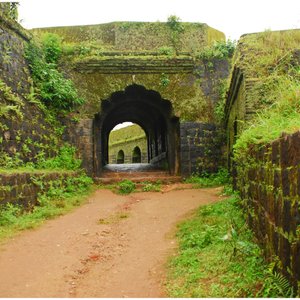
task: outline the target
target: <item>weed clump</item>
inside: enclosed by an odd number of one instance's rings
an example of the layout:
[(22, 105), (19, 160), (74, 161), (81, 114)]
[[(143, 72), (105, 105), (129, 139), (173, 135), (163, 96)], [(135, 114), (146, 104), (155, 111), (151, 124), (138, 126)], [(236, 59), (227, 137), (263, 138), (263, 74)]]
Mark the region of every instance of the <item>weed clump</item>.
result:
[(130, 180), (126, 179), (122, 181), (118, 184), (118, 192), (119, 194), (126, 195), (132, 193), (136, 188), (136, 184)]
[(217, 173), (208, 173), (204, 172), (200, 174), (196, 174), (186, 179), (185, 180), (186, 183), (193, 183), (195, 188), (207, 187), (211, 187), (216, 186), (225, 185), (230, 183), (230, 177), (226, 168), (220, 168)]

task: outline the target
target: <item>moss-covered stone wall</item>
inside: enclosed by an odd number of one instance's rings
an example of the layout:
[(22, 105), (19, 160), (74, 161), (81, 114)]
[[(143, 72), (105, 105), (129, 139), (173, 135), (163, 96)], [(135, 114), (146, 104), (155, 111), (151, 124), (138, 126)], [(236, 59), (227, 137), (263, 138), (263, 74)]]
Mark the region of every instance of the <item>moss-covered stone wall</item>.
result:
[(244, 206), (248, 215), (248, 222), (255, 233), (258, 240), (261, 245), (265, 250), (266, 258), (270, 261), (276, 261), (276, 256), (280, 262), (277, 267), (293, 284), (296, 289), (300, 281), (300, 181), (300, 133), (299, 131), (291, 135), (285, 135), (269, 144), (252, 146), (242, 159), (237, 162), (237, 185), (242, 197)]
[(46, 32), (54, 33), (60, 35), (69, 46), (76, 44), (82, 45), (82, 52), (87, 51), (87, 48), (96, 48), (102, 52), (109, 51), (129, 51), (133, 52), (138, 51), (157, 51), (164, 47), (176, 47), (178, 51), (194, 52), (208, 45), (211, 45), (214, 41), (226, 39), (223, 33), (203, 23), (181, 23), (182, 30), (178, 34), (178, 43), (174, 45), (174, 32), (167, 22), (113, 22), (105, 24), (80, 26), (58, 27), (34, 29), (33, 32), (40, 34)]
[(52, 187), (60, 187), (64, 186), (65, 182), (70, 177), (75, 177), (78, 175), (74, 172), (49, 172), (45, 173), (41, 172), (21, 172), (17, 173), (15, 172), (9, 173), (0, 173), (0, 208), (5, 206), (8, 203), (19, 206), (27, 210), (31, 209), (36, 205), (38, 205), (38, 199), (39, 193), (45, 193)]
[[(51, 33), (59, 35), (62, 41), (63, 54), (59, 61), (59, 66), (65, 75), (73, 80), (80, 96), (87, 101), (78, 111), (76, 118), (93, 120), (96, 114), (101, 114), (102, 101), (110, 98), (113, 93), (125, 91), (128, 86), (139, 85), (146, 89), (158, 92), (163, 99), (169, 100), (172, 105), (173, 114), (180, 119), (180, 122), (191, 121), (211, 124), (215, 122), (215, 107), (221, 97), (220, 92), (225, 80), (229, 74), (229, 61), (227, 57), (218, 58), (213, 56), (204, 59), (198, 54), (217, 41), (224, 41), (225, 37), (223, 33), (204, 24), (192, 23), (180, 23), (181, 31), (174, 31), (168, 23), (120, 22), (87, 26), (62, 27), (35, 29), (31, 32), (38, 36)], [(83, 149), (83, 143), (74, 140), (77, 135), (73, 135), (73, 142)], [(89, 165), (88, 169), (93, 170), (93, 164), (90, 160), (84, 165)], [(90, 153), (89, 149), (84, 153)]]
[[(281, 133), (285, 130), (284, 126), (278, 127), (277, 121), (272, 121), (272, 117), (279, 116), (278, 121), (288, 127), (287, 117), (297, 112), (293, 103), (299, 103), (299, 95), (297, 89), (288, 89), (297, 85), (297, 70), (299, 69), (300, 59), (299, 52), (300, 30), (284, 31), (272, 32), (268, 31), (256, 34), (245, 35), (240, 40), (234, 57), (230, 87), (227, 94), (227, 100), (225, 108), (225, 119), (227, 134), (227, 147), (229, 167), (233, 175), (236, 188), (240, 191), (244, 206), (248, 216), (248, 221), (265, 251), (266, 258), (276, 265), (275, 271), (280, 270), (290, 281), (296, 289), (299, 284), (300, 275), (299, 271), (300, 243), (299, 227), (300, 223), (299, 198), (300, 138), (299, 132), (289, 135)], [(290, 133), (300, 129), (295, 121), (289, 129)], [(266, 114), (276, 107), (282, 107), (271, 114)], [(259, 125), (260, 130), (254, 130)], [(284, 94), (288, 90), (292, 92)]]
[(92, 118), (94, 114), (100, 112), (100, 101), (109, 98), (111, 94), (117, 91), (122, 91), (131, 84), (138, 84), (143, 86), (147, 89), (154, 90), (160, 93), (163, 98), (171, 101), (174, 109), (175, 115), (186, 121), (214, 122), (214, 105), (219, 99), (219, 90), (220, 82), (229, 75), (229, 64), (227, 59), (212, 59), (212, 61), (206, 61), (196, 58), (200, 51), (214, 42), (226, 39), (224, 34), (204, 24), (196, 23), (181, 23), (184, 31), (177, 33), (176, 46), (172, 40), (173, 32), (168, 23), (116, 22), (115, 23), (86, 26), (63, 27), (36, 29), (32, 32), (38, 35), (42, 35), (48, 32), (57, 34), (62, 38), (64, 54), (60, 61), (60, 66), (64, 73), (74, 81), (80, 95), (87, 100), (85, 105), (80, 109), (80, 116)]
[(44, 153), (46, 157), (54, 155), (58, 147), (61, 128), (55, 127), (57, 124), (47, 118), (37, 104), (33, 100), (32, 80), (28, 66), (24, 54), (26, 43), (30, 40), (31, 36), (15, 21), (7, 17), (0, 12), (0, 114), (0, 163), (1, 167), (7, 167), (8, 163), (19, 161), (27, 162), (36, 160), (38, 154)]
[(180, 124), (180, 134), (181, 156), (181, 176), (189, 176), (192, 174), (213, 173), (218, 171), (219, 167), (223, 165), (223, 157), (222, 152), (224, 145), (222, 130), (213, 124), (190, 122), (185, 122)]
[(241, 37), (237, 46), (233, 60), (233, 68), (230, 77), (230, 86), (228, 90), (225, 108), (225, 122), (227, 133), (227, 150), (229, 158), (233, 151), (233, 146), (238, 137), (259, 112), (275, 103), (280, 96), (280, 92), (273, 94), (283, 77), (294, 76), (292, 70), (299, 68), (300, 60), (299, 50), (300, 34), (300, 30), (288, 30), (284, 31), (268, 31), (255, 34), (248, 34)]

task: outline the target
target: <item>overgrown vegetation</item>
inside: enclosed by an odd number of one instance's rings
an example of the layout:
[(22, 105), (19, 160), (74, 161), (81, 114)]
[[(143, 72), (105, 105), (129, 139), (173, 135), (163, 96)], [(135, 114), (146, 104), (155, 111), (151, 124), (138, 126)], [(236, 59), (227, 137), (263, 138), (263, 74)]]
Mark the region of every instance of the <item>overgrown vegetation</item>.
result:
[(130, 180), (126, 179), (122, 181), (118, 184), (118, 193), (121, 194), (125, 195), (128, 194), (132, 193), (136, 188), (136, 184)]
[(236, 41), (233, 41), (229, 39), (226, 41), (215, 41), (212, 46), (205, 47), (200, 53), (195, 56), (199, 59), (200, 59), (208, 61), (214, 59), (223, 59), (230, 58), (233, 56), (236, 46)]
[(31, 211), (25, 211), (21, 206), (8, 203), (7, 205), (0, 208), (0, 239), (2, 239), (13, 235), (17, 232), (23, 230), (37, 227), (39, 225), (45, 220), (50, 219), (56, 216), (61, 215), (71, 210), (75, 206), (79, 205), (85, 201), (85, 197), (91, 189), (92, 179), (84, 174), (64, 179), (63, 178), (51, 181), (49, 189), (44, 189), (44, 182), (40, 179), (36, 179), (34, 183), (38, 185), (42, 188), (42, 192), (39, 194), (38, 201), (38, 205), (33, 207)]
[(193, 183), (195, 188), (210, 187), (216, 186), (225, 185), (230, 183), (230, 177), (226, 168), (220, 168), (217, 173), (208, 173), (204, 172), (200, 174), (195, 174), (186, 179), (185, 180), (186, 183)]
[(5, 103), (2, 102), (0, 105), (0, 117), (10, 118), (14, 119), (16, 117), (22, 120), (23, 118), (22, 108), (24, 107), (24, 103), (23, 101), (17, 94), (13, 93), (12, 89), (3, 81), (0, 78), (0, 96), (3, 96)]
[(38, 159), (36, 168), (39, 169), (53, 169), (72, 170), (76, 170), (80, 169), (81, 164), (81, 160), (76, 158), (76, 151), (75, 147), (66, 144), (60, 148), (58, 154), (54, 157), (53, 157), (46, 159), (40, 152)]
[(154, 182), (146, 182), (148, 181), (144, 182), (143, 183), (142, 191), (145, 192), (160, 192), (161, 190), (161, 183), (160, 181)]
[(169, 267), (169, 274), (167, 288), (170, 297), (181, 297), (185, 298), (194, 297), (202, 298), (214, 297), (218, 298), (243, 297), (294, 297), (293, 290), (285, 278), (274, 271), (274, 265), (267, 266), (262, 257), (262, 251), (254, 241), (253, 235), (245, 223), (245, 219), (239, 205), (239, 197), (235, 195), (229, 199), (213, 204), (201, 207), (190, 220), (185, 221), (178, 226), (177, 238), (179, 239), (179, 247), (177, 255), (170, 260)]
[(80, 170), (81, 160), (76, 158), (76, 148), (66, 143), (60, 147), (56, 155), (52, 157), (46, 157), (45, 152), (41, 150), (36, 156), (35, 162), (25, 162), (20, 158), (20, 154), (16, 153), (14, 157), (10, 156), (6, 153), (0, 153), (0, 168), (2, 167), (1, 171), (10, 170), (20, 171), (33, 172), (37, 170), (74, 170)]
[[(257, 114), (251, 119), (251, 123), (244, 124), (242, 131), (235, 146), (235, 153), (237, 160), (247, 148), (249, 144), (267, 143), (279, 137), (282, 132), (291, 133), (300, 129), (300, 122), (299, 118), (300, 106), (300, 66), (297, 57), (297, 53), (300, 41), (300, 32), (295, 30), (286, 32), (266, 32), (247, 36), (242, 39), (235, 57), (236, 65), (241, 68), (247, 77), (251, 77), (260, 78), (248, 93), (246, 100), (256, 108)], [(246, 51), (247, 55), (243, 55)]]
[(184, 32), (184, 26), (181, 21), (180, 18), (174, 15), (170, 15), (172, 16), (169, 16), (167, 22), (167, 26), (170, 28), (171, 32), (170, 38), (171, 38), (172, 45), (176, 52), (177, 55), (180, 47), (179, 43), (180, 41), (180, 34)]
[(76, 89), (73, 83), (70, 79), (66, 79), (62, 73), (58, 69), (57, 63), (62, 51), (60, 38), (57, 35), (48, 33), (48, 34), (43, 35), (41, 45), (40, 45), (35, 41), (31, 41), (28, 45), (25, 54), (29, 64), (34, 82), (36, 87), (35, 92), (38, 97), (50, 108), (58, 110), (70, 111), (83, 104), (84, 100), (78, 96)]

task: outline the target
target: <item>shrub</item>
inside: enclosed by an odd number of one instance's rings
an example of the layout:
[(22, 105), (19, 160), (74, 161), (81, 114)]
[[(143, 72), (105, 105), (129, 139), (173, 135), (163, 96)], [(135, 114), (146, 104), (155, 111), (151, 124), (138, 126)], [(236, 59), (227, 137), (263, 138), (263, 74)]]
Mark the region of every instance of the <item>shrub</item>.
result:
[(61, 51), (60, 47), (58, 44), (58, 40), (52, 36), (51, 36), (44, 40), (46, 41), (43, 47), (39, 47), (36, 43), (32, 42), (28, 43), (25, 53), (25, 56), (27, 60), (36, 86), (37, 95), (41, 97), (43, 102), (49, 107), (59, 110), (71, 111), (76, 107), (83, 104), (84, 102), (83, 98), (78, 97), (76, 89), (72, 81), (64, 77), (62, 73), (58, 71), (56, 63)]
[(75, 147), (69, 146), (71, 145), (66, 144), (59, 149), (58, 155), (52, 158), (45, 159), (43, 155), (38, 158), (37, 167), (39, 169), (58, 169), (73, 170), (77, 170), (79, 169), (81, 165), (81, 161), (80, 159), (76, 159), (75, 154), (76, 150)]
[(213, 173), (209, 174), (204, 172), (199, 175), (200, 174), (197, 174), (193, 175), (185, 180), (186, 183), (192, 183), (196, 184), (196, 187), (207, 187), (223, 185), (228, 184), (230, 180), (230, 177), (226, 168), (220, 168), (217, 173)]
[(45, 59), (47, 63), (57, 63), (60, 56), (62, 52), (61, 44), (61, 40), (59, 36), (55, 34), (48, 33), (44, 35), (43, 36), (42, 40), (43, 46), (43, 50), (45, 55)]
[(204, 48), (204, 50), (200, 52), (197, 56), (197, 58), (205, 60), (218, 59), (227, 58), (232, 57), (236, 47), (236, 41), (232, 41), (228, 39), (227, 41), (219, 41), (215, 42), (212, 46)]
[(135, 183), (131, 181), (126, 179), (119, 183), (118, 192), (121, 194), (128, 194), (134, 191), (136, 187)]

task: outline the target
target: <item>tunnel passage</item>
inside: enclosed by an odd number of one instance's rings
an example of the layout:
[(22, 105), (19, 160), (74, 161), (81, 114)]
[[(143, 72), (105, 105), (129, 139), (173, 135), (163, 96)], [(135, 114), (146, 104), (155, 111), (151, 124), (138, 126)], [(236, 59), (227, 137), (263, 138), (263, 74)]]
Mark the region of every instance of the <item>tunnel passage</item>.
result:
[(179, 119), (174, 115), (171, 102), (162, 98), (158, 92), (151, 90), (147, 90), (144, 86), (134, 84), (129, 86), (123, 91), (119, 91), (112, 94), (110, 98), (101, 102), (101, 113), (95, 114), (94, 127), (94, 143), (95, 147), (94, 152), (94, 172), (96, 176), (100, 175), (105, 165), (108, 164), (108, 141), (111, 130), (118, 124), (125, 122), (130, 122), (138, 124), (145, 132), (147, 137), (148, 151), (148, 162), (168, 169), (170, 174), (177, 174), (179, 171), (179, 155), (180, 151), (179, 138)]

